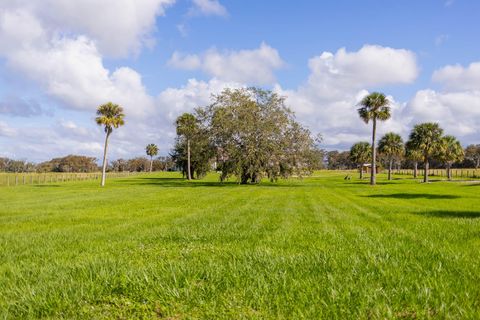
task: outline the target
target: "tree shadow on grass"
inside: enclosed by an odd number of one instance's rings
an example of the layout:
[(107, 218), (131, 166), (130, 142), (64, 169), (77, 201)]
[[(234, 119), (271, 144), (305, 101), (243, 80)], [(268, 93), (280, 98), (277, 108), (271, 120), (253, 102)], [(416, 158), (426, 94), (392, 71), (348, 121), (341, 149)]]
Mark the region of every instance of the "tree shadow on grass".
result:
[(416, 212), (415, 214), (423, 216), (427, 216), (443, 218), (458, 218), (475, 219), (480, 218), (480, 211), (466, 211), (444, 210), (436, 210), (434, 211), (420, 212)]
[(396, 193), (394, 194), (384, 194), (366, 195), (362, 197), (375, 198), (384, 198), (405, 199), (438, 199), (436, 200), (443, 199), (457, 199), (462, 197), (454, 195), (438, 194), (416, 193)]
[(303, 186), (299, 184), (283, 183), (262, 182), (257, 184), (252, 184), (242, 185), (237, 182), (233, 181), (219, 182), (221, 181), (211, 181), (195, 180), (189, 181), (183, 178), (167, 178), (146, 177), (131, 179), (116, 180), (122, 184), (137, 185), (153, 185), (161, 187), (187, 188), (204, 187), (241, 187), (245, 186), (254, 187), (287, 187), (289, 188), (294, 187), (298, 187)]

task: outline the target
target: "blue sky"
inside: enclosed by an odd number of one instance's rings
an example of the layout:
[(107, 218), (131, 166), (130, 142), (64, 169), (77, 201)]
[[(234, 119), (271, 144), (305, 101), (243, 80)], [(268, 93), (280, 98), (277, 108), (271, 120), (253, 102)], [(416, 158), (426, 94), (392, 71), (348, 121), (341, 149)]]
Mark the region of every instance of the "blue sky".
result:
[(393, 117), (380, 128), (380, 133), (395, 131), (406, 137), (413, 124), (424, 121), (437, 121), (450, 133), (456, 135), (464, 144), (480, 142), (480, 44), (478, 40), (480, 2), (472, 0), (378, 1), (323, 1), (131, 0), (87, 0), (68, 3), (60, 0), (47, 0), (38, 5), (25, 0), (6, 0), (0, 6), (0, 155), (37, 161), (74, 153), (101, 157), (103, 139), (101, 130), (93, 122), (96, 106), (108, 100), (123, 104), (127, 115), (127, 126), (114, 132), (110, 159), (143, 155), (145, 145), (152, 142), (159, 145), (163, 155), (168, 153), (174, 137), (173, 119), (181, 113), (208, 103), (210, 94), (220, 92), (224, 87), (258, 85), (287, 96), (287, 102), (297, 114), (298, 119), (314, 132), (324, 134), (326, 148), (347, 149), (354, 141), (369, 139), (369, 128), (358, 119), (355, 104), (368, 92), (379, 90), (391, 96)]

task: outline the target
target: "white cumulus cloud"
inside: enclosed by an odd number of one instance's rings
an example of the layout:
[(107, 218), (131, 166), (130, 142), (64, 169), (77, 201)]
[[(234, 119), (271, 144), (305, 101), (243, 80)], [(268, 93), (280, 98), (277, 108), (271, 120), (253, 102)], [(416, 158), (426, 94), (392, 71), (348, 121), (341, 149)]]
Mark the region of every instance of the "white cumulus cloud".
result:
[(190, 10), (190, 14), (193, 15), (200, 15), (198, 14), (209, 16), (224, 16), (222, 17), (228, 16), (228, 12), (226, 8), (217, 0), (192, 0), (193, 4), (193, 6)]
[(275, 78), (274, 71), (281, 68), (285, 65), (277, 50), (265, 43), (262, 43), (259, 48), (250, 50), (228, 51), (221, 52), (214, 48), (211, 49), (202, 54), (184, 54), (177, 52), (174, 53), (168, 63), (171, 67), (187, 70), (200, 70), (213, 77), (226, 81), (230, 81), (254, 84), (270, 84), (275, 82)]
[[(371, 90), (378, 86), (410, 83), (414, 81), (418, 74), (418, 69), (415, 54), (409, 50), (369, 45), (366, 45), (357, 51), (349, 52), (342, 48), (335, 53), (324, 52), (318, 56), (311, 58), (309, 62), (310, 74), (306, 83), (294, 90), (286, 90), (277, 85), (275, 90), (288, 97), (287, 102), (297, 114), (300, 120), (308, 125), (312, 131), (324, 134), (325, 138), (325, 144), (330, 147), (346, 148), (356, 141), (369, 139), (371, 128), (363, 123), (358, 116), (357, 110), (359, 101)], [(379, 125), (379, 134), (392, 130), (404, 134), (407, 130), (406, 106), (390, 96), (392, 111), (392, 119)]]

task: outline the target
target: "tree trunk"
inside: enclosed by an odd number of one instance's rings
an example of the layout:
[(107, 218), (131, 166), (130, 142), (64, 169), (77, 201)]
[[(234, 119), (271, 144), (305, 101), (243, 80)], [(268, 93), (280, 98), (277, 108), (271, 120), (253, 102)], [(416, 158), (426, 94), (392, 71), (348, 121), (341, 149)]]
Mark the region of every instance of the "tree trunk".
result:
[(388, 176), (388, 180), (392, 180), (391, 177), (392, 168), (393, 164), (393, 160), (391, 159), (390, 158), (389, 163)]
[(423, 182), (426, 183), (429, 181), (428, 174), (429, 168), (429, 164), (428, 159), (425, 159), (424, 168), (424, 177)]
[(106, 176), (107, 158), (107, 154), (108, 142), (109, 136), (111, 132), (107, 131), (105, 141), (104, 147), (104, 151), (102, 167), (102, 173), (101, 186), (103, 187), (105, 184)]
[(150, 174), (152, 172), (153, 166), (153, 156), (151, 156), (150, 167)]
[(476, 168), (477, 170), (480, 165), (480, 158), (477, 158), (475, 166), (475, 170)]
[(373, 121), (372, 140), (372, 152), (371, 171), (371, 176), (370, 183), (371, 185), (375, 185), (376, 183), (376, 150), (375, 146), (376, 126), (376, 118), (374, 118)]
[(360, 178), (362, 181), (363, 177), (363, 165), (360, 165)]
[(450, 182), (452, 180), (451, 171), (451, 165), (449, 162), (447, 165), (447, 177)]
[(191, 165), (190, 148), (190, 139), (187, 139), (187, 174), (188, 180), (192, 180), (191, 171)]
[(416, 160), (414, 163), (414, 174), (413, 172), (414, 179), (416, 179), (418, 174), (418, 163)]

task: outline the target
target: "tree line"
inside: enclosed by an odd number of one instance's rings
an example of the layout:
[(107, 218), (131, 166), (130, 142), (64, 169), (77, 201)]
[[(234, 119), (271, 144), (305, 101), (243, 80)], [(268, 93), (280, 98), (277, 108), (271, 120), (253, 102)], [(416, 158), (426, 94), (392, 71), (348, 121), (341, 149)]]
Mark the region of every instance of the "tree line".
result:
[(370, 162), (370, 182), (373, 186), (376, 182), (376, 173), (377, 163), (376, 159), (377, 153), (383, 156), (387, 163), (388, 171), (388, 179), (391, 180), (391, 174), (394, 162), (405, 156), (413, 165), (415, 178), (417, 177), (418, 163), (422, 163), (424, 172), (423, 181), (428, 183), (428, 171), (431, 162), (435, 160), (443, 164), (447, 171), (448, 180), (451, 180), (451, 169), (453, 164), (464, 160), (465, 156), (474, 161), (476, 169), (480, 161), (480, 145), (470, 145), (465, 151), (458, 140), (453, 135), (444, 135), (444, 130), (436, 123), (427, 122), (415, 125), (410, 134), (408, 142), (404, 143), (400, 135), (391, 132), (382, 137), (378, 143), (378, 149), (376, 146), (376, 136), (377, 122), (388, 120), (391, 117), (389, 101), (383, 93), (374, 92), (362, 99), (358, 113), (361, 119), (366, 123), (372, 122), (372, 140), (371, 144), (367, 142), (358, 142), (351, 147), (349, 159), (360, 168), (360, 178), (363, 178), (363, 167), (366, 162)]
[[(68, 156), (56, 158), (36, 164), (23, 160), (14, 160), (7, 158), (0, 158), (0, 172), (21, 173), (35, 172), (40, 173), (52, 172), (67, 173), (89, 173), (101, 171), (101, 167), (97, 163), (96, 157), (91, 157), (80, 155), (68, 155)], [(147, 153), (150, 158), (144, 157), (137, 157), (130, 159), (119, 159), (109, 162), (106, 169), (107, 172), (135, 172), (164, 171), (175, 170), (176, 165), (170, 156), (162, 156), (154, 158)]]
[[(413, 166), (416, 177), (418, 168), (423, 168), (427, 173), (429, 167), (445, 166), (451, 179), (450, 168), (454, 165), (461, 167), (480, 167), (480, 145), (470, 145), (464, 150), (455, 136), (445, 135), (437, 123), (422, 123), (414, 127), (406, 144), (397, 133), (388, 133), (377, 142), (376, 135), (377, 125), (391, 117), (390, 103), (384, 94), (375, 92), (364, 97), (359, 104), (358, 115), (367, 124), (372, 124), (372, 142), (360, 142), (353, 145), (350, 151), (326, 151), (320, 148), (321, 135), (314, 135), (297, 121), (293, 112), (286, 106), (284, 97), (267, 90), (252, 88), (226, 89), (213, 97), (210, 105), (196, 108), (193, 112), (180, 115), (175, 122), (177, 136), (169, 156), (156, 158), (160, 149), (153, 143), (146, 145), (145, 152), (149, 158), (141, 157), (126, 160), (120, 159), (108, 162), (107, 158), (110, 135), (126, 123), (123, 107), (110, 102), (97, 107), (95, 122), (105, 131), (105, 139), (102, 165), (99, 169), (96, 158), (72, 155), (47, 161), (36, 165), (30, 162), (0, 158), (0, 170), (14, 172), (38, 171), (81, 172), (102, 171), (101, 186), (105, 185), (106, 172), (170, 170), (180, 169), (188, 179), (200, 179), (213, 169), (218, 171), (222, 181), (234, 176), (241, 184), (258, 183), (263, 177), (275, 181), (280, 178), (309, 175), (313, 170), (325, 168), (331, 169), (349, 169), (363, 167), (366, 162), (370, 162), (371, 172), (371, 185), (376, 183), (376, 167), (380, 163), (387, 167), (389, 180), (394, 166)], [(424, 173), (424, 180), (428, 181), (428, 175)]]

